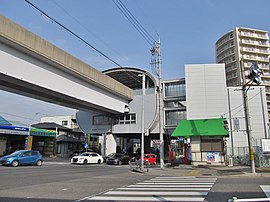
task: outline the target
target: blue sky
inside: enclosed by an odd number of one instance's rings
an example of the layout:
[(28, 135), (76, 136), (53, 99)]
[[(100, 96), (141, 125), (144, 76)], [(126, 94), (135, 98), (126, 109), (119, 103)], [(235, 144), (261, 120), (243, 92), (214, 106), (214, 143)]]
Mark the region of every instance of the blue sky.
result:
[[(142, 1), (122, 0), (125, 5), (153, 38), (160, 36), (161, 44), (162, 70), (162, 80), (175, 79), (184, 77), (184, 64), (215, 63), (215, 43), (221, 36), (237, 27), (246, 27), (270, 31), (270, 16), (269, 12), (270, 4), (269, 0), (173, 0), (164, 1), (160, 0), (146, 0)], [(112, 0), (29, 0), (34, 4), (53, 18), (77, 34), (89, 43), (122, 66), (134, 66), (152, 72), (150, 64), (151, 56), (149, 51), (151, 47), (119, 10)], [(115, 65), (91, 49), (47, 18), (23, 0), (0, 0), (0, 14), (10, 19), (34, 33), (56, 45), (92, 66), (101, 71), (115, 66)], [(7, 113), (29, 118), (36, 113), (52, 115), (62, 115), (75, 112), (74, 111), (25, 98), (4, 92), (0, 92), (1, 99), (13, 100), (13, 106), (9, 108), (9, 103), (0, 108), (0, 113)], [(20, 105), (26, 104), (24, 110), (17, 110), (16, 103)], [(33, 106), (28, 110), (28, 105)]]

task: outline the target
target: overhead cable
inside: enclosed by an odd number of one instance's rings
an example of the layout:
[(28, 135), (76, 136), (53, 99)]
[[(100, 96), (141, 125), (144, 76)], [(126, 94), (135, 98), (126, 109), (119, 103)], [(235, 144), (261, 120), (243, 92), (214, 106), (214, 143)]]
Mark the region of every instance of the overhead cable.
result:
[(140, 34), (146, 41), (150, 46), (154, 46), (153, 45), (156, 41), (154, 39), (141, 24), (132, 14), (127, 7), (123, 4), (121, 0), (112, 0), (113, 2), (122, 13), (129, 21)]
[(34, 8), (40, 12), (48, 18), (54, 22), (67, 31), (74, 36), (87, 45), (104, 57), (113, 63), (120, 67), (121, 67), (121, 65), (113, 60), (102, 52), (100, 51), (92, 45), (82, 38), (77, 34), (72, 31), (68, 28), (56, 20), (40, 9), (32, 3), (30, 1), (26, 0), (24, 1), (26, 2)]
[(84, 25), (75, 17), (71, 14), (62, 6), (54, 0), (51, 1), (57, 6), (66, 14), (75, 21), (90, 34), (105, 45), (107, 47), (117, 54), (120, 55), (120, 53), (119, 53), (114, 49), (108, 45), (108, 44), (95, 34), (91, 31)]

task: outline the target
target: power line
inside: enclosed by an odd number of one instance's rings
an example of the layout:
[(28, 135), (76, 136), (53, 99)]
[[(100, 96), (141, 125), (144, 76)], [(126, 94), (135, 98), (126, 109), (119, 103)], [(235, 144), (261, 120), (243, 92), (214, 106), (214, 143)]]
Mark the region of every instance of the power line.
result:
[[(90, 44), (75, 33), (66, 27), (62, 24), (51, 17), (43, 11), (33, 4), (27, 0), (25, 0), (25, 1), (40, 12), (47, 17), (60, 26), (73, 35), (84, 43), (86, 44), (99, 53), (107, 59), (109, 60), (118, 66), (118, 67), (123, 68), (123, 66), (113, 60), (106, 55)], [(140, 82), (142, 82), (139, 79), (129, 72), (127, 71), (125, 72), (136, 80)], [(82, 23), (77, 22), (80, 24)], [(81, 26), (85, 27), (82, 25), (81, 25)]]
[(129, 10), (122, 2), (121, 0), (112, 0), (113, 2), (121, 12), (128, 20), (140, 34), (146, 41), (150, 46), (154, 46), (152, 45), (156, 43), (156, 41), (154, 39), (134, 16)]
[[(243, 110), (243, 104), (241, 104), (237, 106), (230, 110), (232, 112), (236, 110), (241, 107), (242, 107), (242, 108), (232, 115), (234, 116), (238, 114), (239, 112)], [(249, 101), (256, 97), (258, 95), (259, 95), (260, 92), (256, 94), (247, 100)], [(229, 111), (221, 115), (222, 117), (229, 113)]]
[(117, 54), (120, 55), (120, 53), (119, 53), (114, 49), (108, 45), (108, 44), (95, 34), (91, 31), (84, 25), (75, 17), (69, 13), (66, 9), (54, 0), (51, 1), (57, 6), (66, 14), (71, 18), (78, 24), (83, 28), (90, 34), (92, 35), (101, 42), (107, 47)]
[(102, 52), (100, 51), (96, 48), (81, 37), (77, 34), (72, 31), (68, 28), (53, 18), (36, 6), (32, 3), (27, 0), (24, 1), (26, 2), (34, 8), (40, 12), (48, 18), (67, 31), (74, 36), (87, 45), (104, 57), (113, 63), (120, 67), (121, 67), (121, 65), (113, 60)]
[(4, 112), (1, 112), (0, 110), (0, 114), (4, 114), (10, 116), (11, 116), (22, 119), (30, 120), (31, 122), (31, 120), (40, 121), (37, 119), (35, 119), (22, 116), (17, 115)]
[[(113, 60), (103, 53), (86, 41), (78, 35), (65, 26), (59, 22), (57, 21), (46, 13), (32, 3), (27, 0), (24, 1), (26, 2), (32, 6), (34, 8), (50, 19), (57, 24), (67, 31), (71, 34), (73, 35), (84, 43), (91, 47), (93, 49), (100, 54), (118, 66), (118, 67), (123, 68), (123, 66)], [(132, 74), (129, 72), (127, 71), (125, 72), (136, 80), (140, 82), (142, 81), (140, 80)]]

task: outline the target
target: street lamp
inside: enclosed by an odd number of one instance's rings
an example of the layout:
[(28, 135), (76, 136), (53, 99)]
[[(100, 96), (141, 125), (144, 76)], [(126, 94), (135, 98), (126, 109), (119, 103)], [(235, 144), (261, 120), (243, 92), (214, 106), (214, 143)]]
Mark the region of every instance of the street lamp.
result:
[(145, 131), (144, 124), (144, 103), (145, 87), (145, 73), (141, 73), (143, 74), (139, 74), (138, 76), (142, 77), (142, 97), (141, 114), (141, 170), (144, 170), (144, 135)]

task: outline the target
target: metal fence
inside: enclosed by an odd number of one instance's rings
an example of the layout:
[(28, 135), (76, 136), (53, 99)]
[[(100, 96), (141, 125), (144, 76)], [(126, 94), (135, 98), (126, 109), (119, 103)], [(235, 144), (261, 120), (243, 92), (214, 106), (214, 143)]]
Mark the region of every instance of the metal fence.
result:
[[(227, 159), (232, 159), (233, 163), (233, 165), (245, 165), (250, 166), (250, 162), (249, 149), (248, 147), (240, 147), (234, 148), (228, 147), (227, 150)], [(258, 167), (270, 167), (270, 154), (264, 153), (262, 151), (262, 147), (260, 146), (254, 146), (255, 158), (255, 166)]]

